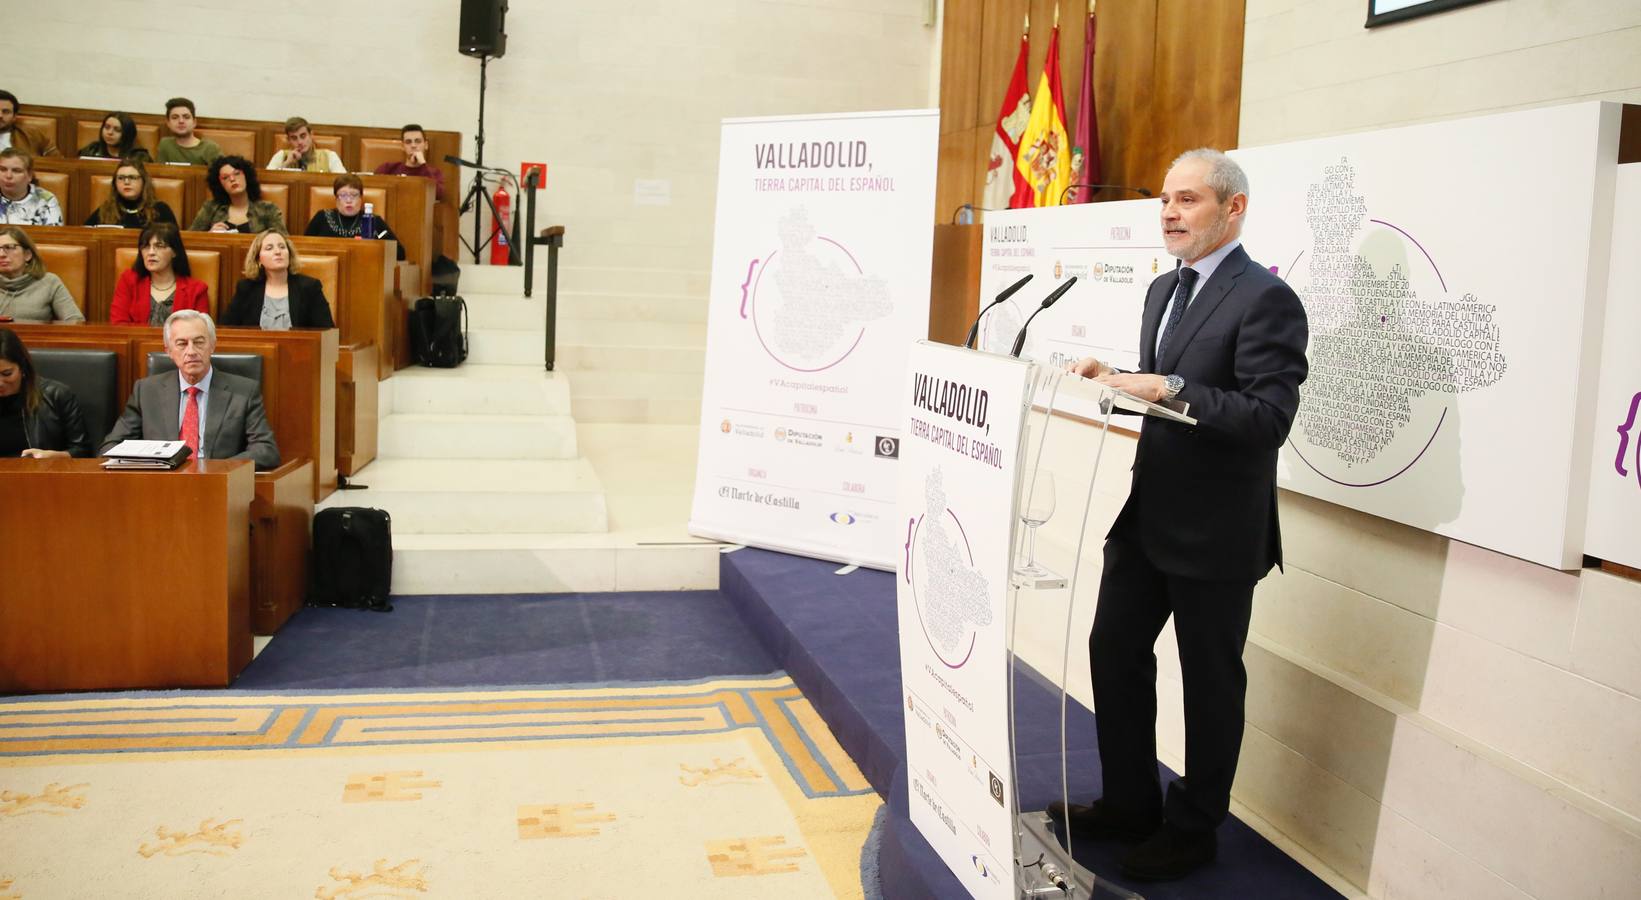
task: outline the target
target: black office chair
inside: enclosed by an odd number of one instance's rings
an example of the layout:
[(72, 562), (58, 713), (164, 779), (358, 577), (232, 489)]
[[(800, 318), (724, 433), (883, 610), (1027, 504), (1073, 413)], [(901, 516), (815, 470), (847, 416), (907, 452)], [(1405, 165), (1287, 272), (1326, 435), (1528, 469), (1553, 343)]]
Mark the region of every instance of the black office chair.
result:
[(94, 449), (112, 429), (122, 409), (122, 399), (118, 395), (118, 361), (115, 352), (102, 350), (40, 348), (29, 351), (39, 375), (64, 383), (76, 395), (88, 433)]
[[(237, 353), (218, 353), (212, 355), (212, 367), (229, 373), (251, 379), (260, 385), (262, 381), (263, 367), (263, 359), (259, 354)], [(164, 351), (151, 351), (147, 357), (148, 372), (150, 376), (175, 370), (175, 365)]]

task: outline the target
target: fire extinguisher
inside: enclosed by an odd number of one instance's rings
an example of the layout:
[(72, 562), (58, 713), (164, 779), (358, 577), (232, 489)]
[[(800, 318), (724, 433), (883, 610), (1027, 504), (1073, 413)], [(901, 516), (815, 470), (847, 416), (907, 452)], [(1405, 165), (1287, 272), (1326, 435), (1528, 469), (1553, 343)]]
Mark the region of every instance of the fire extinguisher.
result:
[(491, 229), (491, 247), (490, 264), (495, 265), (507, 265), (510, 261), (510, 248), (508, 243), (510, 216), (510, 196), (503, 184), (496, 188), (493, 198), (495, 213)]

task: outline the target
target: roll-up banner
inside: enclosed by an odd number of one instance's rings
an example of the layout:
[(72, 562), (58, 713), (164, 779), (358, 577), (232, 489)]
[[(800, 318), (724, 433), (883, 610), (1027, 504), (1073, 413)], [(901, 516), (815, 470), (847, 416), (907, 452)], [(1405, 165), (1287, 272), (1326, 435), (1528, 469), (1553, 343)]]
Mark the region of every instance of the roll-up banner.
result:
[(722, 133), (698, 463), (690, 525), (692, 534), (883, 569), (894, 568), (900, 543), (893, 514), (901, 431), (901, 384), (911, 346), (927, 335), (939, 114), (926, 110), (724, 120)]
[(1013, 792), (1010, 761), (1006, 626), (1019, 456), (1032, 365), (1017, 359), (922, 342), (913, 350), (906, 378), (897, 398), (906, 435), (901, 450), (896, 529), (901, 538), (897, 592), (911, 820), (975, 898), (1014, 897), (1014, 860), (1011, 823)]

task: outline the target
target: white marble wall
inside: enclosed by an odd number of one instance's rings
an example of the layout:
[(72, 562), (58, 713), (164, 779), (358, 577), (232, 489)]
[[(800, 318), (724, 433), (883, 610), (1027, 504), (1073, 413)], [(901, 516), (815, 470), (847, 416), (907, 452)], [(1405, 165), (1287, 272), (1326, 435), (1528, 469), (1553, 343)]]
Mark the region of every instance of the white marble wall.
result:
[(1248, 147), (1317, 136), (1578, 100), (1602, 99), (1641, 102), (1641, 4), (1633, 0), (1497, 0), (1374, 29), (1365, 29), (1365, 0), (1247, 0), (1239, 144)]
[[(513, 0), (507, 17), (508, 53), (488, 66), (486, 163), (511, 167), (521, 160), (547, 161), (548, 187), (539, 198), (543, 218), (568, 226), (566, 249), (574, 264), (709, 269), (716, 181), (719, 121), (722, 117), (932, 107), (938, 29), (924, 24), (927, 0), (709, 0), (697, 3), (639, 0), (581, 3), (564, 0)], [(137, 0), (77, 0), (71, 3), (22, 3), (7, 11), (3, 85), (28, 103), (156, 111), (177, 93), (195, 99), (201, 114), (270, 119), (301, 115), (309, 119), (394, 127), (413, 120), (431, 128), (461, 130), (471, 143), (478, 112), (479, 63), (456, 52), (459, 1), (405, 0), (391, 4), (305, 0), (270, 3), (183, 1), (158, 6)], [(635, 181), (667, 181), (667, 202), (654, 206), (635, 201)]]
[[(1284, 491), (1282, 511), (1287, 568), (1259, 586), (1247, 659), (1250, 682), (1247, 731), (1234, 798), (1361, 889), (1376, 897), (1630, 897), (1641, 883), (1641, 583), (1595, 571), (1561, 573)], [(1072, 623), (1071, 687), (1083, 703), (1091, 703), (1085, 642), (1097, 594), (1101, 542), (1125, 495), (1134, 440), (1116, 433), (1109, 438), (1088, 527)], [(1045, 464), (1056, 470), (1060, 510), (1044, 530), (1038, 552), (1063, 572), (1070, 568), (1097, 428), (1056, 420)], [(1044, 672), (1059, 672), (1065, 610), (1064, 595), (1031, 600), (1020, 641), (1025, 657)], [(1165, 760), (1179, 767), (1184, 749), (1177, 653), (1170, 631), (1159, 640), (1159, 747)]]

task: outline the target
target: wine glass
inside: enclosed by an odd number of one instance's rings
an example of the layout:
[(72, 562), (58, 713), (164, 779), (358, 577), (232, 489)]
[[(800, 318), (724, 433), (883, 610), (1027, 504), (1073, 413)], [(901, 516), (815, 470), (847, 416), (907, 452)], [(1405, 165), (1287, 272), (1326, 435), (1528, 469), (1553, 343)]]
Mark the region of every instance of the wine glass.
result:
[(1053, 473), (1044, 469), (1036, 474), (1021, 512), (1021, 519), (1027, 527), (1028, 560), (1018, 571), (1022, 574), (1034, 577), (1041, 577), (1049, 574), (1048, 570), (1038, 565), (1035, 559), (1035, 536), (1037, 527), (1047, 522), (1054, 514), (1056, 503), (1056, 488)]

